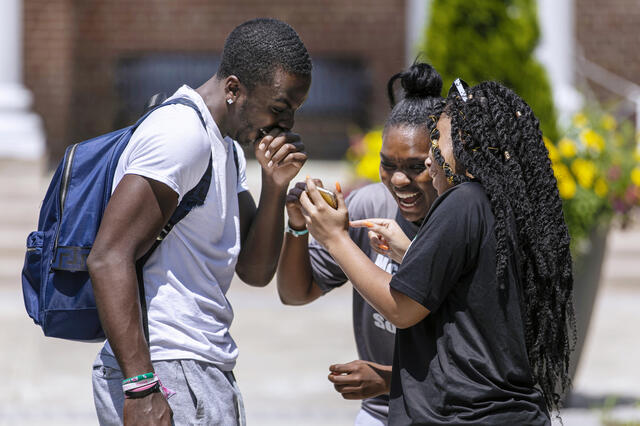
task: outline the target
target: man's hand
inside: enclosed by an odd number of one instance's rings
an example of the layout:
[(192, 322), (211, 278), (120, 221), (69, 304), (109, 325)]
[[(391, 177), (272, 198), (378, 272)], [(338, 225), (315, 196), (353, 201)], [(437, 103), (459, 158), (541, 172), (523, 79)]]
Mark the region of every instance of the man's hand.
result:
[(329, 367), (330, 371), (328, 378), (334, 384), (334, 388), (341, 394), (343, 398), (348, 400), (370, 398), (390, 392), (391, 366), (385, 366), (371, 362), (360, 360), (356, 360), (346, 364), (337, 364)]
[(253, 286), (265, 286), (271, 281), (276, 270), (282, 245), (283, 235), (284, 210), (287, 188), (290, 182), (306, 161), (307, 156), (303, 151), (304, 147), (298, 135), (288, 132), (282, 134), (280, 129), (273, 130), (255, 144), (255, 155), (262, 168), (262, 185), (259, 204), (257, 208), (249, 192), (239, 194), (240, 224), (242, 239), (241, 249), (236, 266), (236, 272), (243, 281)]
[(155, 392), (145, 397), (137, 399), (125, 399), (123, 415), (124, 414), (124, 426), (140, 426), (171, 425), (173, 413), (164, 395), (160, 392)]
[(291, 181), (298, 173), (308, 158), (304, 150), (304, 145), (301, 141), (299, 135), (291, 132), (282, 132), (280, 128), (273, 129), (255, 145), (255, 156), (262, 168), (263, 172), (263, 180), (273, 184), (277, 187), (286, 189)]
[(400, 227), (395, 220), (387, 219), (372, 218), (368, 219), (353, 221), (349, 222), (351, 227), (367, 227), (369, 230), (368, 234), (371, 246), (374, 251), (390, 258), (400, 264), (411, 242), (404, 232)]

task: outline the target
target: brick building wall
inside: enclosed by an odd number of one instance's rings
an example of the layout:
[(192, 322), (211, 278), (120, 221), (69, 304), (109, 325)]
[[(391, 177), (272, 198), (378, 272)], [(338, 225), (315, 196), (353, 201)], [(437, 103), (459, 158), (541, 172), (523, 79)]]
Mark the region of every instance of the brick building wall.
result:
[(34, 98), (34, 110), (42, 117), (49, 145), (54, 140), (57, 146), (48, 146), (49, 150), (57, 157), (63, 149), (62, 142), (68, 140), (70, 135), (70, 110), (74, 72), (74, 61), (73, 54), (75, 22), (73, 14), (72, 0), (32, 0), (24, 2), (24, 80), (27, 87), (32, 91)]
[[(640, 86), (640, 55), (639, 51), (640, 43), (640, 1), (634, 0), (575, 0), (575, 18), (577, 46), (588, 60)], [(603, 100), (620, 98), (594, 82), (589, 81), (589, 86)]]
[(215, 1), (211, 0), (55, 0), (25, 0), (25, 83), (34, 93), (35, 109), (44, 119), (52, 162), (59, 159), (66, 145), (113, 129), (118, 100), (114, 80), (118, 59), (147, 52), (220, 52), (225, 38), (236, 25), (254, 17), (265, 16), (277, 18), (288, 22), (298, 31), (312, 57), (323, 56), (358, 58), (366, 65), (371, 76), (372, 92), (367, 108), (371, 123), (381, 123), (388, 112), (385, 87), (387, 79), (404, 66), (405, 14), (405, 0), (357, 0), (346, 2), (339, 0), (280, 0), (269, 2), (254, 0)]

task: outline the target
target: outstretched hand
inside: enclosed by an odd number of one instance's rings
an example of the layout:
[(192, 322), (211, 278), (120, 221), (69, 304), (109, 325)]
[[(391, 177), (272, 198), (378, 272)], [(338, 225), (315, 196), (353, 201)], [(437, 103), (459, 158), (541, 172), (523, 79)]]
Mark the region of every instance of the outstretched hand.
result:
[(411, 242), (404, 232), (400, 227), (395, 220), (380, 218), (372, 218), (370, 219), (358, 220), (349, 222), (351, 227), (365, 227), (369, 229), (368, 235), (370, 240), (370, 244), (373, 250), (392, 259), (397, 263), (401, 263), (404, 256)]
[(298, 134), (290, 132), (284, 132), (278, 128), (274, 128), (255, 145), (255, 156), (262, 168), (263, 172), (263, 180), (265, 179), (279, 188), (286, 188), (290, 182), (297, 174), (307, 160), (307, 156), (304, 150), (304, 146)]
[(338, 206), (336, 210), (328, 204), (317, 189), (317, 186), (313, 179), (307, 177), (306, 182), (306, 186), (307, 190), (302, 192), (300, 196), (300, 202), (307, 227), (314, 238), (326, 248), (334, 239), (344, 237), (348, 238), (348, 212), (340, 186), (337, 182), (336, 185), (336, 195)]
[(382, 394), (389, 393), (391, 370), (391, 366), (384, 366), (370, 362), (361, 360), (357, 360), (344, 364), (336, 364), (329, 367), (330, 372), (328, 379), (334, 384), (334, 388), (341, 394), (344, 399), (360, 399), (371, 398)]

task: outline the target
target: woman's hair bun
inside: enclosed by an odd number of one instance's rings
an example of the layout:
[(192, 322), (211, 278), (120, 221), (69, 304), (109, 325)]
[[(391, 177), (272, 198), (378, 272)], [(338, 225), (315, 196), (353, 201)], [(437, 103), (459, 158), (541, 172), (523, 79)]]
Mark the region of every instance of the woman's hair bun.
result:
[(417, 98), (440, 97), (443, 84), (440, 74), (430, 65), (426, 63), (419, 63), (415, 62), (408, 70), (398, 73), (391, 77), (388, 83), (388, 93), (391, 104), (395, 105), (395, 98), (393, 90), (393, 85), (396, 79), (400, 79), (402, 88), (404, 89), (404, 98)]

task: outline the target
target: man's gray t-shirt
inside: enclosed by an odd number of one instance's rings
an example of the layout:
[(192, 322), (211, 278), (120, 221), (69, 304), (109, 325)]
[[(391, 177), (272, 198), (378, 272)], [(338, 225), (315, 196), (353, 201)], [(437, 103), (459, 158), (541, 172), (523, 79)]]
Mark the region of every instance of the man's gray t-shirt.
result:
[[(386, 365), (392, 365), (395, 337), (395, 326), (388, 321), (364, 300), (354, 288), (353, 295), (353, 323), (356, 345), (360, 359)], [(377, 183), (368, 185), (353, 192), (346, 200), (350, 220), (374, 218), (384, 218), (395, 219), (408, 237), (413, 240), (420, 227), (408, 221), (400, 214), (396, 201), (383, 184)], [(347, 277), (329, 253), (316, 240), (310, 240), (309, 247), (313, 278), (317, 284), (325, 293), (347, 282)], [(370, 246), (367, 228), (350, 228), (349, 233), (351, 238), (376, 265), (394, 275), (399, 265), (387, 257), (374, 252)], [(377, 397), (363, 400), (362, 406), (365, 410), (376, 417), (387, 420), (389, 395), (382, 395)]]

